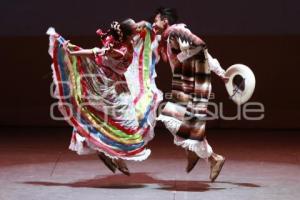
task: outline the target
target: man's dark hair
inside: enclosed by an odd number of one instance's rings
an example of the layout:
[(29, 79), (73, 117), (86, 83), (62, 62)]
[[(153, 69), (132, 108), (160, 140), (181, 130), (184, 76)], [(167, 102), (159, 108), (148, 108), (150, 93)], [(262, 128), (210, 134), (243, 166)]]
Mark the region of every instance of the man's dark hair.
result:
[(155, 15), (160, 14), (162, 20), (163, 19), (167, 19), (170, 25), (175, 24), (177, 22), (178, 18), (177, 11), (175, 9), (171, 8), (170, 8), (161, 7), (156, 10)]

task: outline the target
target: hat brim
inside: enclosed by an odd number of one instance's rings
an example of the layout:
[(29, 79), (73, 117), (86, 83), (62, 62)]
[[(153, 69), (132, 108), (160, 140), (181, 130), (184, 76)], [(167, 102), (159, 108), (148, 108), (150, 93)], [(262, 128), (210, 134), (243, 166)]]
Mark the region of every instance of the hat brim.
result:
[[(228, 93), (231, 99), (238, 105), (240, 105), (248, 101), (252, 96), (255, 89), (256, 81), (254, 74), (251, 69), (247, 66), (242, 64), (234, 64), (227, 69), (225, 73), (225, 76), (229, 78), (228, 82), (225, 85)], [(234, 78), (238, 75), (242, 77), (244, 82), (244, 86), (243, 89), (239, 88), (234, 82)]]

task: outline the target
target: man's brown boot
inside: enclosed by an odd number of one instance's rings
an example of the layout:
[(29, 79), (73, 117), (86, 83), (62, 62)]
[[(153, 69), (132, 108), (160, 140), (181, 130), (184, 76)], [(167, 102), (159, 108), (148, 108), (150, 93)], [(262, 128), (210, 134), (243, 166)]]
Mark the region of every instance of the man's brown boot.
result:
[(221, 171), (223, 166), (225, 162), (225, 158), (223, 156), (213, 153), (208, 159), (208, 160), (210, 163), (211, 167), (210, 174), (210, 178), (211, 182), (214, 182), (218, 176)]
[(188, 163), (186, 168), (186, 172), (188, 173), (191, 172), (197, 163), (199, 159), (198, 155), (194, 152), (189, 150), (186, 150), (187, 157)]

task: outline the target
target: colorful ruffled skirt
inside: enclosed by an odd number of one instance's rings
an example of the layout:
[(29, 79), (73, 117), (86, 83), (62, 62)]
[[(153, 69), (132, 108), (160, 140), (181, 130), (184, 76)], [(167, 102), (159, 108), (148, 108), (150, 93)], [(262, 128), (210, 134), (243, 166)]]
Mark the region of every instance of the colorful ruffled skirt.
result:
[[(153, 42), (150, 36), (150, 31), (135, 45), (133, 61), (126, 72), (125, 76), (120, 75), (105, 67), (99, 66), (92, 57), (69, 55), (62, 47), (64, 39), (53, 31), (48, 32), (50, 36), (49, 53), (53, 60), (52, 68), (55, 87), (55, 96), (58, 100), (58, 107), (64, 118), (74, 129), (71, 141), (69, 148), (79, 154), (84, 154), (95, 153), (99, 151), (104, 153), (111, 158), (118, 158), (137, 161), (145, 160), (150, 154), (150, 150), (144, 147), (154, 136), (154, 128), (156, 121), (156, 110), (162, 98), (162, 94), (157, 88), (155, 82), (155, 56), (153, 53)], [(76, 46), (70, 46), (75, 50), (81, 48)]]

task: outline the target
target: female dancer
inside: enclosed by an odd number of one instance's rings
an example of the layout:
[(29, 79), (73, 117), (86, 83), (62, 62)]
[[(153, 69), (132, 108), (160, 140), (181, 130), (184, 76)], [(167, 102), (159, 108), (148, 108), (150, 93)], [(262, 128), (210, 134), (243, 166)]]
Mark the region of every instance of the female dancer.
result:
[[(147, 75), (144, 70), (148, 71), (155, 64), (152, 60), (152, 53), (151, 48), (153, 40), (149, 36), (149, 30), (145, 29), (141, 30), (137, 33), (137, 24), (132, 20), (126, 20), (121, 23), (113, 22), (110, 29), (106, 33), (98, 32), (101, 37), (101, 48), (83, 49), (77, 46), (71, 44), (53, 31), (49, 30), (50, 40), (50, 45), (49, 52), (53, 59), (53, 63), (52, 67), (56, 86), (56, 92), (59, 103), (59, 109), (65, 118), (74, 128), (73, 135), (71, 140), (70, 149), (75, 151), (79, 154), (97, 153), (100, 159), (114, 172), (118, 169), (125, 174), (129, 176), (129, 171), (123, 160), (143, 161), (150, 155), (150, 150), (145, 148), (146, 143), (153, 137), (153, 128), (155, 123), (156, 109), (161, 99), (161, 93), (157, 89), (154, 81), (153, 70)], [(131, 65), (131, 70), (126, 76), (132, 78), (138, 71), (139, 75), (135, 77), (140, 83), (135, 87), (143, 90), (129, 89), (124, 74), (131, 63), (136, 63), (135, 60), (139, 60), (136, 66)], [(143, 49), (135, 50), (132, 44), (132, 38), (137, 35), (141, 39), (135, 41), (143, 45), (137, 45)], [(129, 81), (132, 87), (133, 81)], [(147, 48), (149, 52), (144, 52)], [(130, 94), (134, 90), (135, 94)]]

